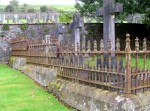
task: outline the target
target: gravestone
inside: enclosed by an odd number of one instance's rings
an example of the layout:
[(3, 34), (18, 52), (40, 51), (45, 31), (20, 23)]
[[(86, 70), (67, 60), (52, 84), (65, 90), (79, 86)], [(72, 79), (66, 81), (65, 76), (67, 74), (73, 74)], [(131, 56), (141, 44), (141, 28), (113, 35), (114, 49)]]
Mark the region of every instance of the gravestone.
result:
[(78, 60), (78, 56), (76, 52), (79, 50), (80, 52), (80, 33), (82, 32), (80, 32), (82, 28), (83, 26), (84, 28), (84, 22), (81, 20), (80, 15), (79, 13), (75, 13), (73, 16), (73, 24), (72, 22), (73, 33), (74, 39), (73, 37), (74, 43), (74, 45), (75, 59), (74, 58), (75, 62), (74, 60), (75, 64), (78, 63), (80, 61), (79, 65), (80, 64), (83, 64), (83, 60), (82, 57), (79, 56), (79, 61)]
[(18, 14), (14, 14), (13, 22), (16, 23), (20, 22), (19, 21)]
[(107, 43), (109, 39), (110, 39), (112, 47), (112, 51), (115, 51), (115, 13), (118, 13), (123, 11), (123, 5), (119, 3), (115, 3), (115, 1), (113, 0), (103, 0), (103, 8), (100, 8), (96, 10), (96, 13), (98, 17), (103, 16), (103, 34), (104, 46), (104, 50), (108, 50), (107, 47)]
[(43, 23), (46, 23), (47, 21), (47, 15), (46, 15), (42, 17), (43, 21)]
[(2, 22), (2, 14), (0, 14), (0, 22)]
[(39, 23), (40, 21), (40, 13), (38, 11), (36, 14), (36, 22)]
[(60, 45), (60, 43), (63, 39), (63, 34), (64, 28), (62, 27), (65, 27), (61, 24), (58, 24), (57, 28), (58, 26), (56, 34), (57, 32), (58, 35), (58, 42)]
[[(115, 51), (115, 41), (116, 43), (115, 36), (115, 13), (118, 13), (123, 11), (123, 5), (119, 3), (115, 3), (115, 0), (103, 0), (103, 8), (100, 8), (96, 10), (96, 13), (97, 17), (103, 16), (103, 36), (104, 46), (104, 50), (108, 50)], [(112, 54), (111, 57), (112, 58), (111, 62), (111, 66), (117, 66), (117, 60), (115, 58), (115, 54)], [(103, 64), (108, 66), (108, 54), (104, 54), (104, 59), (106, 59)], [(108, 40), (110, 40), (111, 44), (111, 49), (108, 49)], [(99, 60), (97, 60), (97, 67), (99, 63), (100, 65), (101, 63), (101, 61)], [(123, 62), (122, 64), (122, 61), (119, 61), (119, 63), (122, 67)]]
[(55, 22), (55, 15), (51, 15), (51, 18), (52, 22)]
[(49, 23), (50, 12), (47, 12), (46, 24), (47, 23)]
[(27, 13), (26, 17), (27, 23), (30, 23), (30, 17)]
[(2, 14), (2, 23), (5, 23), (6, 18), (5, 14)]
[[(80, 16), (80, 14), (79, 13), (75, 13), (73, 16), (73, 31), (74, 35), (73, 33), (74, 37), (74, 40), (75, 52), (77, 52), (77, 45), (78, 43), (80, 47), (80, 30), (84, 25), (83, 21), (81, 21)], [(79, 49), (80, 51), (80, 48)]]

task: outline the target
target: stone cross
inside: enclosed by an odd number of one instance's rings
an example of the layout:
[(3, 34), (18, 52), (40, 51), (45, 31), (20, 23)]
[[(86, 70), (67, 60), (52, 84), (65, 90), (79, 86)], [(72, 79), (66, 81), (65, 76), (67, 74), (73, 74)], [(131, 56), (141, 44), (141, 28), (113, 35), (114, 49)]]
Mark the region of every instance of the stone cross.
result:
[(111, 47), (112, 45), (111, 50), (114, 51), (115, 51), (115, 13), (120, 12), (124, 11), (123, 10), (123, 5), (119, 3), (115, 3), (115, 1), (113, 0), (103, 0), (103, 8), (100, 8), (96, 10), (96, 13), (97, 17), (103, 16), (103, 34), (104, 46), (104, 50), (108, 50), (107, 43), (109, 39), (111, 42)]
[(80, 29), (83, 27), (84, 23), (82, 20), (81, 22), (80, 15), (79, 13), (75, 13), (73, 16), (73, 28), (74, 34), (74, 38), (75, 42), (74, 40), (75, 46), (74, 44), (75, 48), (75, 53), (77, 50), (77, 42), (80, 47)]

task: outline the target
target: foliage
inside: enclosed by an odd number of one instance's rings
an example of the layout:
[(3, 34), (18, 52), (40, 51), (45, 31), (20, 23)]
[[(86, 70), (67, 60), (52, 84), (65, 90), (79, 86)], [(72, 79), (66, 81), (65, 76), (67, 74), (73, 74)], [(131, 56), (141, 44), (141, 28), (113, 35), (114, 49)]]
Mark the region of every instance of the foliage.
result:
[(150, 27), (150, 8), (148, 8), (146, 12), (144, 19), (143, 17), (143, 22), (144, 24), (148, 24), (148, 27)]
[(31, 33), (32, 38), (33, 36), (34, 38), (35, 33), (33, 30)]
[(32, 13), (32, 12), (36, 12), (36, 9), (34, 8), (29, 8), (28, 7), (27, 12)]
[(13, 0), (9, 2), (11, 6), (16, 7), (18, 7), (19, 3), (19, 1), (15, 0)]
[[(122, 13), (118, 14), (119, 19), (123, 20), (123, 18), (124, 20), (127, 14), (140, 13), (145, 13), (145, 11), (148, 7), (149, 9), (150, 4), (149, 0), (115, 0), (116, 2), (121, 3), (123, 4), (124, 10)], [(102, 7), (102, 0), (77, 0), (77, 2), (75, 6), (75, 8), (82, 14), (80, 15), (91, 16), (95, 16), (96, 10), (96, 8), (98, 8)]]
[(12, 56), (9, 58), (9, 63), (12, 67), (13, 64), (16, 59), (16, 57)]
[(2, 28), (3, 31), (7, 31), (11, 29), (10, 28), (8, 24), (4, 24)]
[(28, 6), (29, 5), (25, 3), (19, 7), (18, 10), (20, 12), (26, 12)]
[(18, 11), (19, 12), (26, 12), (26, 8), (24, 7), (20, 7)]
[(48, 11), (48, 7), (46, 6), (41, 6), (40, 9), (41, 12), (45, 12)]
[(29, 5), (25, 3), (24, 2), (23, 7), (27, 7)]
[(44, 26), (43, 29), (44, 35), (48, 34), (48, 33), (50, 30), (50, 28), (46, 26)]
[(0, 92), (0, 98), (2, 98), (0, 102), (0, 111), (60, 111), (69, 111), (69, 109), (61, 104), (52, 94), (47, 92), (43, 90), (43, 88), (38, 85), (33, 81), (19, 71), (16, 70), (8, 67), (9, 66), (4, 65), (0, 65), (0, 85), (1, 83)]
[(71, 12), (65, 12), (61, 10), (60, 12), (59, 10), (60, 16), (59, 17), (59, 21), (65, 23), (70, 23), (71, 22), (73, 18), (72, 19), (73, 15)]
[(95, 16), (96, 12), (96, 8), (103, 6), (102, 5), (102, 0), (77, 0), (75, 7), (80, 13), (83, 17), (83, 15), (86, 16)]
[(20, 24), (20, 28), (23, 32), (24, 31), (28, 28), (28, 24), (26, 23), (21, 25)]
[(14, 12), (15, 9), (14, 8), (12, 5), (7, 5), (5, 8), (5, 12)]
[(4, 37), (4, 32), (1, 32), (0, 35), (0, 37)]
[(49, 6), (48, 9), (49, 12), (57, 12), (58, 10), (58, 9), (52, 6)]

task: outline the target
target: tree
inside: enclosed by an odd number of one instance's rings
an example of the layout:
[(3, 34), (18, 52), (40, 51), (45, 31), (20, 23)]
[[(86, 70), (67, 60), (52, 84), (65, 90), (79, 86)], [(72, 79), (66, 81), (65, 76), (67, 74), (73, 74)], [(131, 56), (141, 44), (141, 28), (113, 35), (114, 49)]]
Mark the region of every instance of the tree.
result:
[(86, 16), (95, 16), (96, 12), (96, 8), (98, 8), (102, 6), (102, 0), (77, 0), (75, 7), (80, 13), (83, 17), (83, 15)]
[(24, 3), (23, 6), (18, 9), (19, 12), (26, 12), (28, 5), (29, 4)]
[(23, 5), (24, 9), (25, 8), (29, 5), (25, 3)]
[(27, 8), (27, 12), (32, 13), (32, 12), (36, 12), (37, 11), (33, 8), (29, 8), (28, 10)]
[(41, 6), (40, 9), (41, 12), (45, 12), (48, 11), (48, 7), (46, 6)]
[(146, 11), (145, 18), (144, 16), (143, 23), (148, 24), (148, 27), (150, 27), (150, 9), (149, 7)]
[(14, 12), (15, 9), (14, 8), (12, 5), (7, 5), (5, 8), (5, 12)]
[[(123, 12), (118, 15), (120, 15), (119, 17), (123, 19), (125, 19), (125, 18), (127, 14), (140, 13), (145, 13), (146, 9), (150, 7), (150, 4), (149, 0), (115, 0), (116, 2), (121, 3), (123, 4), (124, 10)], [(102, 7), (102, 1), (104, 0), (77, 0), (75, 7), (81, 14), (81, 15), (90, 16), (95, 16), (96, 10), (96, 8), (98, 8)]]
[(59, 17), (59, 21), (65, 23), (70, 23), (72, 20), (72, 16), (74, 15), (70, 12), (59, 11), (60, 15)]
[(13, 0), (9, 2), (11, 6), (13, 6), (16, 11), (18, 9), (19, 1), (15, 0)]

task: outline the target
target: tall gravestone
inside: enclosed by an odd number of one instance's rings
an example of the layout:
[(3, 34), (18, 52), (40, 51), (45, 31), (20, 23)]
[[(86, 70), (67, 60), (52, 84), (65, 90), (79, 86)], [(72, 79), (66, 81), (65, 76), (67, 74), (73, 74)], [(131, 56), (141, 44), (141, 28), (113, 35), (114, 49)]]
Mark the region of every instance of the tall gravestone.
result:
[(113, 0), (103, 0), (103, 8), (101, 8), (97, 9), (96, 13), (98, 17), (103, 16), (103, 34), (104, 46), (104, 50), (108, 50), (107, 47), (107, 43), (109, 39), (111, 42), (112, 47), (111, 47), (112, 49), (110, 50), (115, 51), (115, 13), (118, 13), (123, 11), (123, 5), (119, 3), (115, 3), (115, 1)]
[[(115, 40), (116, 42), (115, 37), (115, 13), (118, 13), (123, 11), (123, 5), (119, 3), (115, 3), (115, 0), (103, 0), (103, 8), (100, 8), (96, 10), (96, 13), (98, 17), (103, 16), (103, 36), (104, 46), (104, 50), (109, 50), (110, 50), (110, 49), (108, 49), (108, 41), (112, 42), (111, 43), (111, 47), (111, 51), (115, 51)], [(111, 54), (111, 67), (116, 66), (117, 66), (117, 60), (115, 58), (115, 54)], [(109, 64), (108, 58), (108, 54), (104, 54), (104, 59), (106, 60), (102, 62), (105, 62), (103, 63), (104, 65), (109, 66), (108, 64)], [(97, 63), (97, 67), (100, 63), (101, 65), (102, 60), (101, 62), (98, 58)], [(122, 61), (119, 61), (120, 67), (122, 67), (123, 63)]]
[(2, 14), (2, 23), (5, 23), (6, 18), (5, 14)]
[(75, 53), (77, 50), (77, 45), (78, 43), (80, 47), (80, 29), (83, 27), (84, 23), (85, 22), (81, 21), (80, 14), (79, 13), (75, 13), (73, 16), (73, 31), (74, 35), (73, 33), (74, 37), (74, 42), (75, 46), (74, 44), (75, 48)]
[(47, 23), (49, 23), (50, 12), (47, 12), (46, 24)]
[(40, 15), (38, 11), (36, 14), (36, 23), (39, 23), (40, 21)]
[(60, 43), (63, 39), (63, 29), (64, 31), (63, 26), (62, 24), (58, 24), (57, 32), (58, 36), (58, 42)]
[(31, 19), (29, 15), (27, 13), (26, 17), (27, 23), (30, 23), (30, 19)]
[(14, 14), (13, 22), (15, 23), (19, 23), (19, 19), (18, 14)]

